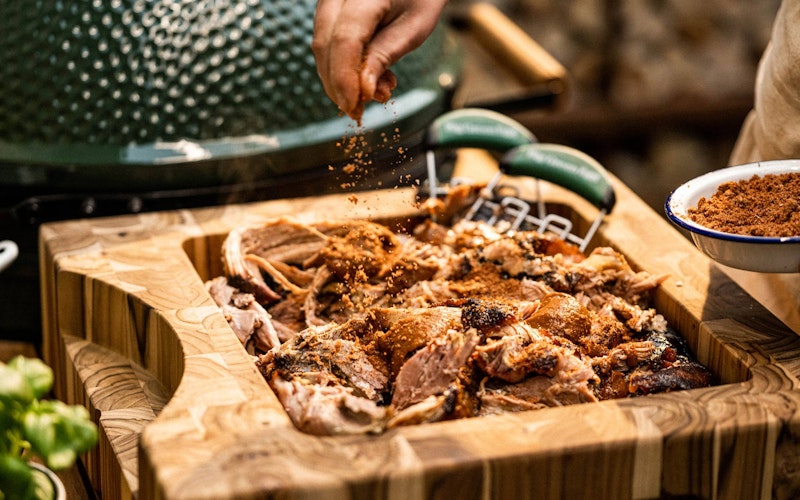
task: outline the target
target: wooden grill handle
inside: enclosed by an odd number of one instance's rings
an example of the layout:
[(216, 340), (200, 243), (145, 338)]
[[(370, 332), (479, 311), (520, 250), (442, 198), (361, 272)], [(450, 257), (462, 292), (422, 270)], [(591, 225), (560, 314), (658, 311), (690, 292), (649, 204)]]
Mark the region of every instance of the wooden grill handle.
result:
[(546, 84), (551, 91), (558, 96), (556, 107), (563, 106), (568, 95), (569, 85), (568, 73), (565, 67), (521, 28), (493, 4), (486, 2), (476, 2), (467, 9), (466, 16), (467, 26), (474, 39), (502, 64), (524, 85), (529, 86)]

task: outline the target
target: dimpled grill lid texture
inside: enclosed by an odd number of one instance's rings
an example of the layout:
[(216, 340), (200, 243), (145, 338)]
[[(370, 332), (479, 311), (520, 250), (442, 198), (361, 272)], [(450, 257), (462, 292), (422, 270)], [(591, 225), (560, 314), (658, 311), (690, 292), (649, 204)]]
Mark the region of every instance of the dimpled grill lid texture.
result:
[[(0, 162), (87, 165), (177, 163), (282, 151), (338, 141), (354, 124), (338, 112), (321, 87), (311, 48), (315, 0), (95, 0), (80, 2), (53, 0), (7, 0), (0, 9)], [(446, 33), (441, 28), (424, 46), (399, 62), (394, 69), (400, 82), (394, 99), (409, 101), (393, 111), (382, 105), (365, 113), (366, 128), (389, 129), (406, 124), (397, 111), (402, 108), (411, 114), (432, 113), (431, 104), (442, 105), (444, 91), (438, 83), (443, 61), (450, 59)], [(427, 122), (433, 117), (427, 116), (416, 121)]]

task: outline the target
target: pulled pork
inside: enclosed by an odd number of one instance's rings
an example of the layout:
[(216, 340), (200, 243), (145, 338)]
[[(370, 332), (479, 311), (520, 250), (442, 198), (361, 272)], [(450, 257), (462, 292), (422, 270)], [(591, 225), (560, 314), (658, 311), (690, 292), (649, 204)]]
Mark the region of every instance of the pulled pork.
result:
[(232, 231), (223, 245), (224, 275), (209, 281), (206, 286), (299, 430), (321, 435), (376, 433), (398, 426), (627, 397), (710, 385), (712, 374), (691, 359), (680, 337), (670, 330), (664, 318), (649, 306), (651, 292), (666, 278), (632, 270), (623, 255), (607, 247), (596, 248), (587, 256), (557, 237), (524, 230), (507, 235), (482, 222), (461, 221), (446, 227), (426, 219), (409, 234), (396, 233), (375, 222), (357, 221), (302, 224), (283, 218), (261, 227)]

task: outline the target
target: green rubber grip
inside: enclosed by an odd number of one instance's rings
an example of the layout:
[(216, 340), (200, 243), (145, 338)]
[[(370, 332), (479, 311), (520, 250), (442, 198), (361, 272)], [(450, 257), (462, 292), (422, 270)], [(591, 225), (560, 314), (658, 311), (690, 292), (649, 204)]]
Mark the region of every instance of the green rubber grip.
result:
[(428, 128), (425, 142), (427, 149), (454, 148), (476, 148), (485, 149), (502, 153), (519, 146), (536, 142), (535, 136), (526, 128), (516, 121), (507, 116), (494, 111), (478, 108), (464, 108), (445, 113), (432, 122)]
[(515, 176), (528, 176), (548, 181), (575, 192), (597, 207), (610, 213), (616, 201), (614, 191), (606, 171), (595, 159), (580, 151), (566, 146), (554, 144), (535, 143), (517, 147), (507, 152), (500, 161), (499, 169), (505, 174)]

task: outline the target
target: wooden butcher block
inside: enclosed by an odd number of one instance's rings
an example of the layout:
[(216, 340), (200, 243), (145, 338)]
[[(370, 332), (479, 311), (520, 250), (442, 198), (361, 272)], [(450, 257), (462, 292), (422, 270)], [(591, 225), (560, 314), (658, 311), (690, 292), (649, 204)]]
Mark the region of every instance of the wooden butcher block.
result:
[[(800, 338), (739, 287), (678, 232), (617, 179), (612, 179), (619, 201), (594, 238), (597, 245), (609, 245), (625, 254), (633, 268), (671, 276), (657, 290), (655, 307), (686, 338), (693, 352), (719, 379), (713, 387), (628, 399), (397, 428), (380, 435), (317, 437), (297, 431), (205, 289), (204, 281), (221, 274), (220, 247), (229, 230), (288, 215), (302, 221), (361, 218), (401, 220), (419, 213), (412, 190), (403, 189), (46, 224), (41, 229), (44, 355), (56, 372), (56, 396), (88, 407), (101, 428), (101, 444), (83, 459), (91, 482), (104, 498), (164, 498), (399, 499), (652, 498), (797, 498), (800, 491), (800, 391)], [(574, 194), (548, 186), (543, 195), (554, 205), (568, 208), (577, 222), (585, 226), (595, 217), (595, 208)], [(459, 159), (492, 170), (489, 158), (467, 149)], [(531, 179), (518, 179), (525, 190)]]

